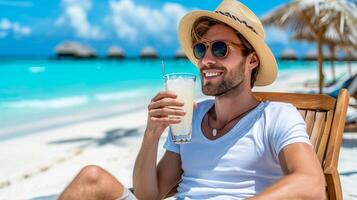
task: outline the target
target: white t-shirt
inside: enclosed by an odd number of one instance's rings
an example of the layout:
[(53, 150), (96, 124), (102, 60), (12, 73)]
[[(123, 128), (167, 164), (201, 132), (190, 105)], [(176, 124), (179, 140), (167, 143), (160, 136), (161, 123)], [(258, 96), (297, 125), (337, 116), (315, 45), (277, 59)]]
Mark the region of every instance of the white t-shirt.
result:
[(210, 140), (204, 136), (201, 128), (201, 124), (204, 116), (207, 112), (214, 104), (214, 100), (207, 100), (199, 103), (193, 114), (192, 143), (186, 144), (174, 144), (171, 139), (171, 134), (166, 140), (164, 146), (167, 150), (179, 154), (181, 158), (183, 172), (176, 196), (177, 199), (225, 199), (244, 199), (253, 196), (278, 180), (283, 174), (278, 157), (280, 151), (288, 144), (299, 142), (303, 142), (311, 145), (306, 129), (305, 122), (295, 107), (290, 104), (275, 102), (262, 102), (255, 108), (242, 118), (230, 131), (223, 136), (215, 140)]

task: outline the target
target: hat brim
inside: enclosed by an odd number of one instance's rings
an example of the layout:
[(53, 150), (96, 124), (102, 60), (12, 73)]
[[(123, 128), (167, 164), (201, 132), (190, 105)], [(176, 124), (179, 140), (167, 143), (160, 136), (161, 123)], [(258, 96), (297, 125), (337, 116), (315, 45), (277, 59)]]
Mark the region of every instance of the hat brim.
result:
[(191, 39), (191, 30), (194, 23), (198, 18), (203, 17), (209, 17), (215, 19), (224, 23), (230, 26), (240, 32), (250, 43), (254, 48), (259, 58), (260, 62), (260, 66), (256, 80), (254, 85), (259, 86), (263, 86), (271, 84), (276, 79), (277, 75), (277, 63), (273, 54), (270, 49), (265, 42), (260, 36), (249, 29), (244, 25), (226, 16), (216, 13), (208, 11), (194, 11), (187, 14), (181, 19), (179, 26), (179, 39), (183, 50), (192, 63), (197, 66), (197, 60), (193, 54)]

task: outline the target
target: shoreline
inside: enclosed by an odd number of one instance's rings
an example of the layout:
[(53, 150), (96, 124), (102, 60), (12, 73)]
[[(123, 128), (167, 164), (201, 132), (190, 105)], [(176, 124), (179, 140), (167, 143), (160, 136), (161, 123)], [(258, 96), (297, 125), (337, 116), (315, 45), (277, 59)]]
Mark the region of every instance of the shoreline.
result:
[(129, 113), (141, 110), (145, 108), (144, 106), (134, 106), (134, 105), (127, 107), (127, 105), (125, 106), (116, 105), (110, 108), (112, 109), (101, 110), (99, 114), (94, 111), (89, 111), (81, 112), (77, 114), (74, 114), (70, 116), (66, 115), (60, 116), (56, 116), (46, 120), (45, 122), (28, 122), (16, 127), (8, 127), (0, 129), (0, 142), (4, 142), (4, 141), (16, 139), (16, 138), (28, 135), (35, 134), (48, 130), (50, 130), (79, 123), (87, 122), (109, 118), (118, 116), (125, 113)]
[[(0, 144), (5, 141), (12, 140), (25, 136), (34, 134), (38, 134), (45, 131), (60, 128), (66, 126), (74, 125), (80, 123), (89, 123), (92, 121), (100, 120), (120, 116), (126, 114), (134, 113), (138, 111), (146, 110), (149, 99), (146, 99), (143, 101), (130, 104), (115, 103), (111, 105), (105, 106), (98, 108), (86, 110), (75, 114), (70, 115), (66, 114), (58, 116), (54, 116), (49, 118), (43, 117), (38, 119), (34, 122), (29, 122), (18, 125), (15, 127), (11, 126), (3, 128), (0, 128)], [(195, 100), (200, 101), (206, 98), (205, 96), (198, 94)], [(43, 118), (45, 121), (43, 122)]]

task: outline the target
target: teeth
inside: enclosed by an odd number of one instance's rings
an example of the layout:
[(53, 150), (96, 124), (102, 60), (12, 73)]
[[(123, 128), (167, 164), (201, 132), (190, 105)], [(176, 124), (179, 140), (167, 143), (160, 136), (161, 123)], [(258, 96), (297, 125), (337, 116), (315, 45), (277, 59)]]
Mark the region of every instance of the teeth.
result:
[(207, 77), (212, 77), (220, 75), (220, 73), (216, 72), (206, 72), (205, 75)]

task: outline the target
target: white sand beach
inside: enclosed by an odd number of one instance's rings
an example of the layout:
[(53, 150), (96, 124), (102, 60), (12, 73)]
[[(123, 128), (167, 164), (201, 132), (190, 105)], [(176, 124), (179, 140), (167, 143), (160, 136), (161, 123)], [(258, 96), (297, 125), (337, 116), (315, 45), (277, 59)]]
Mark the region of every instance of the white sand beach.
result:
[[(0, 200), (33, 199), (54, 199), (83, 167), (87, 165), (99, 165), (110, 172), (129, 188), (132, 184), (132, 171), (135, 159), (140, 146), (146, 122), (146, 105), (151, 97), (147, 97), (147, 99), (143, 99), (140, 109), (129, 109), (125, 112), (115, 113), (115, 109), (111, 110), (108, 115), (102, 115), (98, 117), (80, 118), (83, 120), (67, 121), (60, 126), (54, 126), (43, 129), (39, 129), (28, 135), (0, 142)], [(357, 133), (344, 133), (339, 163), (344, 199), (357, 199), (357, 160)], [(279, 78), (272, 86), (254, 89), (258, 91), (274, 91), (293, 92), (297, 91), (304, 92), (311, 91), (311, 88), (305, 88), (303, 84), (306, 80), (316, 79), (317, 70), (296, 70), (296, 74), (291, 71), (279, 74)], [(162, 154), (164, 149), (160, 148), (159, 158)], [(337, 74), (346, 69), (339, 68)], [(328, 78), (330, 73), (325, 69)], [(162, 137), (161, 144), (166, 139)], [(357, 66), (353, 66), (356, 73)]]

